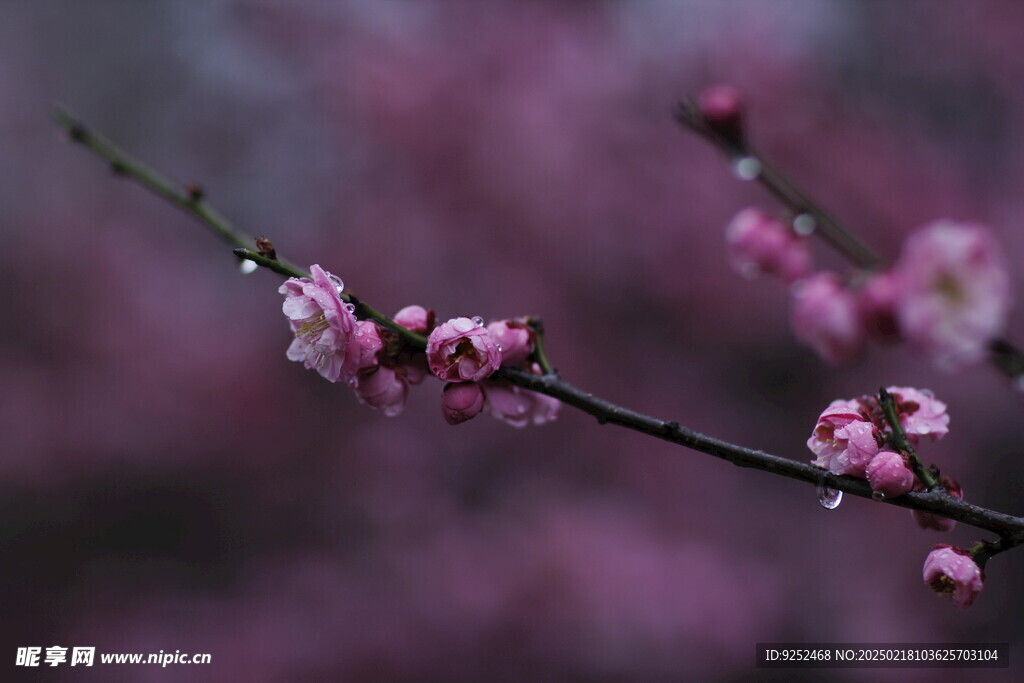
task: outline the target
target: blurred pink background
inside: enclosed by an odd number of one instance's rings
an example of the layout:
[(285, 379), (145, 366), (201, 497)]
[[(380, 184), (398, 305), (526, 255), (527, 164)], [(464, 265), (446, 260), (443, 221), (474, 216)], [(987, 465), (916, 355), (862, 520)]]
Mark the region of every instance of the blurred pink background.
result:
[[(920, 579), (923, 558), (937, 541), (967, 545), (981, 536), (967, 527), (945, 535), (918, 530), (907, 511), (855, 498), (824, 511), (812, 487), (728, 464), (564, 410), (554, 425), (517, 430), (483, 416), (455, 428), (441, 420), (438, 382), (415, 387), (405, 415), (391, 419), (357, 404), (353, 394), (284, 359), (290, 337), (273, 273), (240, 274), (230, 250), (173, 207), (110, 174), (94, 156), (62, 141), (49, 115), (56, 101), (174, 179), (201, 181), (212, 203), (249, 233), (270, 235), (283, 255), (301, 264), (320, 263), (373, 305), (391, 313), (413, 302), (435, 308), (440, 317), (541, 315), (551, 357), (566, 379), (612, 400), (732, 441), (798, 459), (810, 459), (804, 443), (823, 406), (891, 384), (928, 387), (950, 405), (951, 434), (922, 453), (960, 481), (971, 502), (1013, 513), (1021, 511), (1021, 395), (986, 364), (943, 375), (902, 348), (878, 349), (857, 366), (831, 369), (792, 340), (783, 286), (740, 279), (727, 268), (722, 228), (748, 204), (777, 208), (760, 188), (737, 181), (717, 153), (671, 121), (674, 99), (713, 82), (731, 81), (748, 92), (754, 142), (890, 260), (909, 230), (938, 217), (992, 224), (1013, 264), (1024, 258), (1024, 59), (1020, 47), (1024, 7), (1014, 0), (964, 3), (764, 0), (652, 2), (92, 2), (11, 0), (0, 5), (0, 222), (4, 247), (0, 488), (2, 656), (12, 666), (17, 646), (94, 645), (101, 652), (210, 652), (213, 665), (60, 667), (50, 674), (70, 680), (517, 680), (548, 681), (768, 680), (753, 664), (757, 642), (1022, 642), (1024, 552), (994, 558), (977, 605), (963, 612), (933, 596)], [(965, 670), (782, 671), (773, 680), (964, 680)], [(1006, 336), (1024, 344), (1024, 321), (1017, 311)], [(818, 263), (842, 268), (839, 258), (817, 243)], [(983, 675), (1009, 681), (1021, 665)]]

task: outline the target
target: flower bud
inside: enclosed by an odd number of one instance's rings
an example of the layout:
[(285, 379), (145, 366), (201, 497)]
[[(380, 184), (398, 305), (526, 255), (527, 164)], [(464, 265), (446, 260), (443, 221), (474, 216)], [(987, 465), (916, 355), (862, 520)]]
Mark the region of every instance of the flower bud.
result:
[(761, 274), (775, 275), (790, 284), (805, 276), (810, 269), (811, 259), (806, 240), (797, 235), (779, 220), (756, 208), (748, 208), (738, 213), (726, 227), (726, 241), (731, 265), (740, 274), (749, 279)]
[(501, 366), (516, 367), (522, 365), (533, 350), (535, 339), (535, 333), (523, 322), (516, 320), (500, 320), (488, 324), (487, 329), (493, 339), (501, 348), (502, 357)]
[(902, 455), (892, 451), (880, 451), (867, 466), (865, 471), (866, 477), (873, 491), (885, 498), (894, 498), (905, 494), (913, 488), (915, 476), (907, 466)]
[[(950, 532), (956, 525), (956, 521), (936, 515), (918, 510), (912, 510), (912, 514), (915, 521), (921, 529), (929, 529), (941, 532)], [(950, 496), (958, 500), (964, 500), (964, 495), (962, 489), (958, 482), (946, 476), (941, 476), (940, 482)], [(917, 481), (914, 488), (915, 491), (924, 491), (924, 485)]]
[(853, 295), (844, 287), (836, 274), (829, 272), (820, 272), (793, 285), (793, 307), (791, 315), (791, 324), (796, 337), (814, 350), (827, 362), (837, 364), (854, 360), (862, 352), (865, 340)]
[(880, 342), (894, 342), (899, 340), (900, 332), (895, 311), (895, 306), (898, 293), (898, 280), (890, 271), (872, 275), (857, 294), (857, 304), (862, 326), (866, 334), (871, 338)]
[(483, 409), (485, 400), (484, 393), (479, 383), (448, 383), (443, 390), (441, 407), (444, 418), (451, 425), (459, 424), (475, 417)]
[(388, 417), (399, 415), (404, 409), (408, 393), (409, 385), (402, 370), (381, 366), (369, 372), (360, 375), (352, 382), (352, 386), (358, 399), (363, 403), (371, 407), (381, 410)]
[(737, 87), (725, 84), (718, 84), (707, 87), (697, 95), (697, 108), (707, 123), (709, 127), (736, 147), (743, 146), (743, 129), (744, 101), (742, 93)]
[(426, 334), (430, 329), (433, 313), (418, 305), (410, 305), (397, 312), (393, 318), (394, 322), (408, 329), (413, 332), (421, 334)]

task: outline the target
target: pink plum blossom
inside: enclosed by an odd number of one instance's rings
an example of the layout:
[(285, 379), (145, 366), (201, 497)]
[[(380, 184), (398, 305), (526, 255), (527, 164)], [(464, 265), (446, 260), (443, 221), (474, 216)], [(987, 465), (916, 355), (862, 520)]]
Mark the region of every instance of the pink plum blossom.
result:
[(356, 341), (357, 322), (350, 308), (339, 298), (342, 282), (314, 263), (310, 268), (312, 278), (289, 278), (278, 290), (286, 296), (281, 309), (288, 318), (295, 337), (287, 352), (287, 357), (294, 361), (302, 361), (307, 368), (315, 370), (330, 382), (351, 381), (366, 358), (366, 349)]
[(899, 287), (896, 309), (901, 332), (911, 345), (947, 366), (976, 361), (984, 355), (987, 343), (1002, 332), (1010, 303), (1011, 295), (1006, 263), (994, 235), (986, 227), (943, 220), (927, 225), (907, 239), (896, 267)]
[(846, 401), (836, 400), (821, 415), (807, 443), (808, 448), (819, 457), (812, 463), (834, 473), (863, 477), (868, 464), (879, 452), (881, 436), (879, 428), (867, 419), (864, 408), (859, 401)]
[(810, 253), (805, 239), (798, 236), (779, 220), (756, 208), (748, 208), (738, 213), (726, 227), (726, 241), (731, 265), (740, 274), (749, 278), (762, 274), (775, 275), (789, 284), (808, 274), (811, 263)]
[(556, 420), (561, 404), (557, 399), (513, 385), (488, 381), (483, 383), (486, 400), (484, 410), (493, 417), (500, 419), (515, 427), (523, 427), (531, 422), (536, 425)]
[(418, 305), (411, 305), (403, 308), (394, 315), (393, 321), (413, 332), (421, 334), (427, 334), (431, 326), (434, 313)]
[(445, 386), (442, 396), (442, 413), (446, 421), (453, 425), (461, 423), (471, 419), (481, 412), (484, 406), (485, 396), (479, 383), (450, 383)]
[(477, 322), (469, 318), (453, 318), (437, 327), (429, 335), (426, 349), (428, 364), (431, 372), (440, 379), (450, 382), (477, 382), (489, 377), (501, 364), (501, 352), (482, 322)]
[(501, 362), (502, 366), (517, 367), (523, 364), (533, 349), (536, 334), (524, 322), (517, 320), (499, 320), (489, 324), (487, 328), (491, 336), (501, 348), (502, 358)]
[(856, 299), (842, 284), (838, 275), (830, 272), (821, 272), (793, 285), (793, 307), (791, 317), (791, 325), (797, 338), (809, 346), (828, 362), (837, 364), (855, 359), (863, 350), (865, 336), (857, 309)]
[(923, 435), (936, 442), (948, 433), (949, 417), (946, 404), (934, 398), (933, 394), (927, 390), (920, 390), (908, 387), (890, 387), (886, 390), (892, 395), (901, 426), (908, 437), (914, 443)]
[(352, 387), (357, 397), (362, 403), (380, 410), (388, 417), (398, 415), (404, 410), (409, 388), (409, 383), (403, 368), (393, 368), (385, 366), (380, 366), (370, 371), (360, 375), (352, 381)]
[(928, 586), (941, 596), (950, 598), (957, 607), (966, 608), (973, 603), (983, 588), (984, 574), (967, 550), (946, 544), (939, 544), (928, 554), (923, 567), (923, 579)]
[(893, 451), (882, 450), (870, 461), (865, 470), (865, 475), (873, 491), (886, 498), (893, 498), (903, 495), (911, 490), (914, 486), (915, 476), (912, 471), (908, 468), (903, 456)]
[[(933, 530), (941, 532), (949, 532), (957, 525), (955, 520), (918, 510), (912, 510), (912, 516), (920, 528)], [(958, 482), (946, 476), (941, 476), (940, 482), (950, 496), (958, 500), (963, 500), (964, 496), (962, 488)], [(924, 491), (924, 487), (919, 481), (915, 481), (914, 491)]]
[(896, 342), (900, 336), (899, 326), (896, 317), (895, 306), (899, 291), (898, 278), (891, 272), (882, 272), (871, 276), (857, 293), (857, 304), (862, 326), (866, 334), (871, 338), (880, 342)]

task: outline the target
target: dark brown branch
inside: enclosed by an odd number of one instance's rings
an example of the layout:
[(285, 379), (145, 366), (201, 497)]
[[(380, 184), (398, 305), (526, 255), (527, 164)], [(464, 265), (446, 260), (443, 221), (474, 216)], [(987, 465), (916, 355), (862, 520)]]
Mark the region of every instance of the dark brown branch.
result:
[[(633, 411), (581, 390), (563, 380), (551, 370), (549, 363), (545, 375), (538, 375), (512, 368), (501, 368), (492, 377), (550, 396), (594, 416), (600, 424), (614, 424), (720, 458), (741, 467), (746, 467), (838, 490), (864, 498), (873, 498), (867, 481), (846, 476), (838, 476), (816, 466), (729, 443), (697, 432), (672, 421), (662, 420)], [(280, 260), (253, 251), (240, 244), (244, 239), (237, 233), (192, 190), (179, 191), (161, 176), (133, 159), (103, 138), (88, 131), (82, 124), (59, 111), (57, 118), (73, 140), (82, 144), (104, 158), (122, 173), (134, 178), (147, 188), (175, 203), (237, 247), (234, 254), (285, 276), (303, 276), (305, 272)], [(1000, 539), (990, 546), (999, 551), (1024, 543), (1024, 519), (972, 505), (937, 490), (925, 493), (910, 493), (884, 502), (949, 518), (999, 535)], [(402, 327), (351, 295), (344, 296), (356, 306), (356, 317), (374, 320), (401, 334), (412, 348), (424, 348), (426, 339)]]

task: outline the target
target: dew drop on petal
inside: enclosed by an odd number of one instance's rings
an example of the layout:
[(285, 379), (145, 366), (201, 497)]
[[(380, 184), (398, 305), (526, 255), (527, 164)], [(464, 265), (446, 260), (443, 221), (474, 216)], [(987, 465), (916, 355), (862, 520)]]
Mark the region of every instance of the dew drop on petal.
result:
[(339, 294), (343, 291), (344, 286), (342, 281), (337, 275), (332, 274), (328, 277), (334, 285)]
[(355, 305), (350, 303), (346, 303), (345, 306), (346, 310), (347, 310), (351, 313), (355, 311)]
[(841, 502), (843, 495), (841, 490), (823, 486), (817, 486), (818, 501), (823, 507), (830, 510), (837, 508)]
[(802, 213), (793, 218), (793, 230), (798, 234), (804, 236), (811, 235), (815, 230), (818, 224), (812, 215), (806, 213)]
[(761, 162), (757, 159), (753, 157), (742, 157), (736, 160), (733, 165), (733, 169), (735, 174), (739, 179), (749, 181), (754, 180), (760, 175), (762, 168)]
[(473, 321), (477, 327), (484, 327), (484, 322), (481, 316), (476, 316), (472, 318)]
[(240, 271), (244, 274), (249, 274), (254, 272), (258, 269), (258, 265), (256, 262), (246, 259), (242, 259), (239, 266)]

